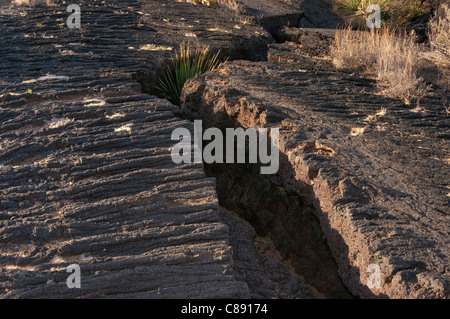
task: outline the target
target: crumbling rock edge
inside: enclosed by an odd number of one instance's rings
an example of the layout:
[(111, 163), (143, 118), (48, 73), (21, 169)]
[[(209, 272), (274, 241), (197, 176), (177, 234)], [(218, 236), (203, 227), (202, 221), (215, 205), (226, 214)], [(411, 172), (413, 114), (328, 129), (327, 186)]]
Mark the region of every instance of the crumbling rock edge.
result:
[[(1, 111), (0, 144), (1, 197), (0, 204), (0, 239), (2, 246), (0, 257), (0, 295), (4, 298), (201, 298), (312, 298), (311, 290), (304, 281), (291, 275), (279, 262), (259, 256), (252, 243), (254, 231), (249, 225), (227, 217), (220, 219), (214, 180), (205, 176), (201, 164), (175, 165), (170, 157), (170, 132), (179, 127), (192, 128), (192, 123), (179, 119), (177, 108), (165, 100), (141, 93), (142, 87), (135, 80), (150, 87), (156, 83), (158, 70), (171, 56), (163, 47), (175, 47), (189, 39), (194, 47), (210, 46), (236, 58), (265, 59), (268, 44), (275, 41), (261, 26), (243, 21), (228, 10), (216, 10), (202, 6), (197, 7), (170, 1), (109, 1), (106, 7), (102, 1), (81, 1), (83, 9), (82, 30), (69, 29), (59, 24), (66, 15), (64, 1), (54, 1), (59, 5), (14, 7), (1, 2), (0, 27), (5, 44), (0, 50), (2, 73), (0, 92)], [(68, 289), (66, 267), (74, 262), (81, 266), (83, 289)], [(229, 226), (243, 232), (230, 234)], [(230, 245), (230, 240), (240, 245), (235, 248)], [(248, 46), (256, 50), (249, 54)]]
[[(358, 95), (354, 85), (370, 90), (370, 82), (332, 73), (326, 70), (303, 70), (304, 64), (294, 64), (236, 61), (226, 65), (224, 69), (188, 81), (183, 89), (182, 104), (184, 115), (192, 119), (202, 119), (205, 127), (279, 127), (281, 159), (278, 175), (283, 181), (283, 186), (302, 194), (308, 194), (317, 211), (321, 226), (339, 268), (339, 274), (351, 293), (362, 298), (449, 298), (448, 252), (448, 215), (444, 213), (449, 206), (444, 185), (449, 166), (444, 161), (435, 161), (429, 166), (445, 175), (441, 176), (414, 168), (414, 164), (429, 163), (427, 158), (413, 153), (384, 132), (391, 130), (400, 134), (417, 134), (418, 128), (413, 125), (389, 126), (400, 117), (410, 117), (408, 110), (400, 109), (395, 101), (370, 94)], [(445, 157), (445, 132), (435, 135), (432, 125), (420, 128), (426, 141), (407, 139), (410, 144), (433, 143), (436, 154), (434, 158)], [(392, 107), (394, 115), (385, 122), (358, 130), (363, 118), (381, 106)], [(382, 286), (369, 288), (367, 283), (371, 273), (366, 270), (370, 264), (380, 265)], [(324, 94), (318, 86), (326, 85), (330, 80), (340, 86), (331, 92), (329, 99), (335, 98), (334, 105), (320, 98), (314, 103), (315, 95)], [(381, 144), (387, 149), (398, 147), (402, 150), (393, 163), (392, 155), (377, 151)], [(350, 103), (356, 116), (345, 115)], [(349, 97), (335, 94), (346, 87)], [(362, 97), (361, 108), (353, 103)], [(407, 157), (414, 157), (413, 162), (407, 163)], [(435, 123), (446, 121), (438, 118)], [(309, 86), (316, 87), (303, 92)], [(380, 124), (388, 127), (380, 130)], [(430, 100), (429, 108), (435, 107)], [(268, 80), (272, 87), (265, 86)]]

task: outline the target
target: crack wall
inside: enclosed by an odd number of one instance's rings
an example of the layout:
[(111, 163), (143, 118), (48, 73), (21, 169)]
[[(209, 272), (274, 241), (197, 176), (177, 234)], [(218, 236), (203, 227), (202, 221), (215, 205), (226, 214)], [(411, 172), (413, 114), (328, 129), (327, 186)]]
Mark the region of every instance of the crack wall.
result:
[[(300, 278), (307, 282), (313, 290), (316, 297), (323, 298), (353, 298), (343, 284), (338, 274), (337, 266), (326, 243), (326, 239), (322, 232), (315, 208), (306, 195), (299, 194), (284, 183), (283, 178), (279, 175), (269, 176), (260, 174), (259, 166), (254, 164), (204, 164), (206, 176), (216, 177), (216, 186), (220, 205), (249, 223), (256, 231), (255, 245), (261, 254), (278, 260), (295, 276)], [(279, 36), (280, 31), (286, 26), (297, 27), (304, 13), (291, 13), (279, 16), (274, 15), (270, 16), (258, 15), (247, 7), (244, 13), (250, 15), (256, 23), (263, 27), (274, 39), (271, 43), (284, 42)], [(171, 63), (170, 59), (160, 60), (159, 68), (141, 72), (137, 77), (143, 92), (165, 98), (163, 94), (155, 88), (158, 79)], [(252, 61), (266, 61), (269, 47), (255, 49), (249, 48), (233, 50), (226, 48), (220, 52), (222, 60), (226, 57), (230, 61), (242, 59)], [(233, 119), (220, 124), (223, 128), (232, 123)], [(186, 117), (183, 113), (179, 113), (181, 117)]]
[(279, 175), (261, 175), (257, 164), (205, 164), (205, 171), (207, 175), (216, 178), (217, 191), (220, 205), (234, 212), (253, 226), (258, 236), (255, 243), (261, 253), (268, 253), (280, 261), (296, 275), (302, 278), (316, 291), (316, 295), (325, 298), (348, 298), (352, 297), (343, 284), (338, 274), (337, 266), (326, 243), (326, 239), (322, 232), (315, 208), (308, 197), (293, 191), (283, 181)]

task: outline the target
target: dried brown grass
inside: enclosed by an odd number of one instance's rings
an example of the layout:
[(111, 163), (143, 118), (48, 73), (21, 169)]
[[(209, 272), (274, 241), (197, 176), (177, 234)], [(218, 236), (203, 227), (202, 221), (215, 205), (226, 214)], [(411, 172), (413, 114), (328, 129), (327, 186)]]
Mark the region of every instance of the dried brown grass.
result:
[(412, 37), (400, 32), (384, 28), (376, 30), (366, 31), (359, 30), (355, 31), (349, 28), (336, 32), (335, 43), (331, 51), (334, 65), (341, 70), (356, 72), (361, 72), (376, 79), (379, 92), (384, 95), (403, 100), (405, 104), (410, 104), (414, 99), (418, 103), (422, 97), (427, 93), (428, 88), (417, 75), (418, 53), (418, 48)]
[(29, 5), (44, 4), (49, 6), (54, 4), (52, 0), (15, 0), (12, 2), (18, 5)]
[(331, 49), (331, 54), (333, 58), (333, 63), (338, 69), (346, 71), (362, 71), (368, 73), (375, 72), (374, 68), (377, 62), (378, 50), (381, 38), (378, 35), (378, 31), (367, 32), (360, 30), (353, 31), (349, 26), (347, 28), (336, 32), (335, 42)]
[(429, 6), (426, 1), (416, 0), (330, 0), (332, 2), (334, 10), (346, 23), (359, 28), (366, 28), (366, 21), (371, 12), (367, 12), (367, 9), (370, 4), (374, 4), (379, 5), (381, 12), (381, 16), (383, 25), (399, 27), (408, 25), (425, 14), (429, 11)]
[(441, 4), (441, 5), (435, 16), (430, 20), (429, 26), (429, 30), (428, 34), (431, 47), (433, 52), (434, 58), (438, 63), (441, 63), (447, 66), (450, 66), (450, 4)]

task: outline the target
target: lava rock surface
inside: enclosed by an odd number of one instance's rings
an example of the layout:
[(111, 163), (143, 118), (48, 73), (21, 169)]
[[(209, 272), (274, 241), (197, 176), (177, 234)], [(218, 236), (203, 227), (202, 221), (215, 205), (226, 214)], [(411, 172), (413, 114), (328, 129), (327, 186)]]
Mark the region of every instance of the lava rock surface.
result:
[[(157, 83), (157, 77), (179, 45), (190, 43), (192, 47), (209, 46), (212, 50), (221, 49), (228, 56), (250, 58), (247, 47), (252, 47), (251, 58), (262, 58), (273, 39), (261, 26), (247, 22), (233, 10), (159, 0), (151, 1), (80, 1), (82, 29), (68, 29), (67, 24), (67, 1), (53, 1), (54, 5), (15, 6), (9, 1), (1, 1), (0, 26), (1, 39), (0, 54), (0, 245), (0, 297), (8, 298), (245, 298), (250, 296), (248, 284), (234, 275), (230, 230), (220, 216), (214, 179), (206, 177), (201, 164), (174, 164), (171, 158), (171, 131), (182, 126), (192, 131), (193, 123), (179, 118), (179, 109), (165, 100), (141, 92)], [(66, 267), (78, 263), (81, 269), (81, 289), (68, 289)], [(303, 283), (305, 295), (309, 296), (307, 286)]]
[[(267, 62), (233, 61), (222, 69), (188, 81), (183, 90), (183, 112), (191, 118), (203, 118), (206, 127), (278, 127), (280, 131), (281, 166), (279, 170), (279, 185), (292, 192), (308, 194), (317, 210), (321, 226), (339, 268), (339, 273), (345, 284), (354, 295), (366, 297), (413, 298), (447, 298), (449, 293), (449, 279), (448, 266), (450, 257), (449, 244), (449, 139), (450, 127), (440, 100), (431, 96), (421, 101), (421, 109), (404, 105), (399, 101), (377, 95), (373, 80), (353, 75), (336, 72), (330, 62), (321, 57), (310, 57), (310, 47), (305, 50), (298, 46), (298, 51), (290, 52), (290, 58), (271, 59)], [(366, 281), (371, 273), (366, 270), (371, 263), (380, 266), (383, 285), (379, 288), (369, 288)], [(283, 52), (278, 45), (268, 54), (282, 57)]]

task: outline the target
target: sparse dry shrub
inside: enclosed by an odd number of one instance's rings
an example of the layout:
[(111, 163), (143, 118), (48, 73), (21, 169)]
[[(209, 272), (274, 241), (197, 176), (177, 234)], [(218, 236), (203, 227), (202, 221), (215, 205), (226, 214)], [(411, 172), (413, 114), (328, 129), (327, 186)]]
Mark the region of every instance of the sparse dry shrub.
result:
[(364, 31), (353, 31), (349, 28), (336, 32), (335, 43), (331, 51), (334, 65), (340, 70), (353, 71), (361, 71), (377, 79), (377, 86), (381, 93), (390, 97), (402, 99), (405, 104), (409, 104), (413, 100), (419, 101), (426, 93), (428, 89), (421, 79), (417, 75), (418, 49), (412, 38), (403, 33), (400, 33), (384, 28), (378, 30)]
[(29, 5), (44, 4), (49, 6), (54, 4), (52, 0), (15, 0), (12, 2), (18, 5)]
[(434, 52), (435, 50), (435, 59), (439, 60), (444, 64), (448, 66), (450, 65), (450, 4), (442, 4), (436, 14), (431, 20), (429, 24), (429, 38), (431, 47)]
[(196, 5), (199, 4), (210, 6), (218, 6), (218, 0), (177, 0), (177, 2), (184, 2), (191, 3)]
[(391, 26), (406, 26), (413, 21), (424, 15), (429, 10), (429, 6), (426, 1), (416, 0), (334, 0), (336, 10), (342, 17), (346, 23), (359, 28), (365, 28), (367, 19), (371, 12), (367, 12), (367, 9), (370, 4), (374, 4), (379, 5), (383, 24)]
[(383, 42), (384, 46), (382, 50), (380, 50), (377, 63), (377, 86), (381, 93), (390, 97), (402, 99), (405, 104), (410, 104), (411, 100), (416, 100), (418, 104), (420, 100), (427, 93), (428, 89), (422, 79), (417, 76), (418, 54), (418, 49), (414, 41), (404, 35), (396, 39), (386, 36), (386, 38)]
[(375, 67), (377, 59), (380, 37), (377, 36), (378, 31), (374, 31), (368, 32), (360, 30), (352, 30), (351, 27), (346, 27), (348, 28), (336, 32), (335, 42), (331, 49), (331, 55), (333, 58), (334, 65), (340, 70), (349, 71), (364, 72), (368, 73), (375, 72)]

